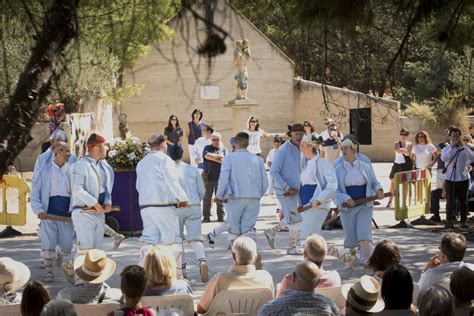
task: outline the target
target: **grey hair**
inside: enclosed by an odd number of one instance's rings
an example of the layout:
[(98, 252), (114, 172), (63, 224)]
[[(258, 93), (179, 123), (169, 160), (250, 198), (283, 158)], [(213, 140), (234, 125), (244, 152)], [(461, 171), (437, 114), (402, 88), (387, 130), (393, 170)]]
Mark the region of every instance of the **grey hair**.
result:
[(69, 300), (57, 299), (58, 300), (53, 300), (47, 303), (43, 308), (40, 315), (43, 316), (54, 316), (58, 315), (65, 316), (77, 316), (73, 303)]
[(56, 139), (60, 139), (66, 142), (67, 142), (67, 135), (63, 130), (57, 129), (51, 134), (50, 138), (51, 140)]
[(257, 255), (257, 249), (256, 244), (254, 240), (248, 237), (243, 236), (235, 239), (232, 247), (232, 251), (235, 255), (236, 263), (240, 265), (244, 265), (253, 264)]
[(435, 285), (427, 289), (422, 290), (418, 298), (417, 302), (417, 306), (419, 310), (419, 316), (425, 316), (450, 315), (455, 315), (455, 302), (454, 298), (449, 291), (445, 288), (439, 285)]
[(215, 132), (211, 135), (215, 137), (217, 137), (220, 141), (222, 138), (222, 137), (220, 133), (219, 132)]

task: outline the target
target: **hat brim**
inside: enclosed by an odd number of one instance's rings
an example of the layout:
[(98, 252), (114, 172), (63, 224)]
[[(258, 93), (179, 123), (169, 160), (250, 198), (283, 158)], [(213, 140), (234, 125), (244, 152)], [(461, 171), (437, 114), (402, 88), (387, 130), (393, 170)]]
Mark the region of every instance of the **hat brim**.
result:
[(105, 282), (106, 280), (110, 278), (115, 271), (116, 267), (116, 262), (110, 258), (106, 258), (106, 264), (104, 268), (99, 276), (92, 276), (84, 272), (82, 269), (85, 259), (86, 255), (81, 255), (75, 259), (74, 264), (74, 268), (75, 272), (80, 279), (93, 284)]
[(13, 281), (12, 286), (12, 291), (16, 291), (20, 289), (29, 281), (31, 274), (30, 269), (24, 264), (20, 262), (16, 261), (15, 260), (15, 265), (14, 267), (17, 278)]
[(360, 305), (355, 302), (352, 302), (352, 300), (348, 300), (348, 295), (349, 291), (354, 284), (350, 284), (346, 284), (341, 287), (341, 290), (342, 294), (346, 301), (349, 301), (350, 304), (359, 309), (363, 311), (374, 313), (380, 312), (384, 310), (385, 306), (385, 304), (383, 300), (380, 295), (379, 295), (375, 304), (372, 308), (367, 310), (366, 308)]

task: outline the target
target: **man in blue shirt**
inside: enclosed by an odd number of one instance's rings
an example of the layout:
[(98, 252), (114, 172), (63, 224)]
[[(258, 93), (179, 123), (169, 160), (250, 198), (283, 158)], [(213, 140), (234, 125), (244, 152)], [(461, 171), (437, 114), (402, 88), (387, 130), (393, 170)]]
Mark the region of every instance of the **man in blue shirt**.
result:
[[(222, 165), (216, 197), (216, 202), (222, 202), (227, 199), (228, 220), (230, 225), (230, 230), (229, 239), (231, 243), (238, 237), (242, 235), (246, 235), (256, 240), (255, 224), (260, 210), (260, 199), (265, 193), (268, 187), (268, 182), (263, 160), (258, 156), (251, 153), (247, 150), (249, 142), (249, 135), (244, 132), (240, 132), (235, 136), (236, 146), (236, 151), (225, 156)], [(256, 267), (259, 265), (259, 260), (257, 259)]]
[(276, 233), (289, 225), (289, 246), (287, 253), (292, 255), (301, 254), (296, 247), (296, 243), (301, 226), (302, 218), (301, 214), (291, 214), (291, 212), (297, 208), (299, 199), (300, 177), (302, 168), (303, 158), (300, 151), (300, 144), (305, 132), (302, 124), (294, 124), (290, 129), (290, 140), (284, 143), (275, 153), (271, 168), (270, 175), (273, 181), (275, 193), (282, 207), (284, 218), (282, 221), (273, 227), (264, 231), (271, 248), (275, 249), (275, 243)]

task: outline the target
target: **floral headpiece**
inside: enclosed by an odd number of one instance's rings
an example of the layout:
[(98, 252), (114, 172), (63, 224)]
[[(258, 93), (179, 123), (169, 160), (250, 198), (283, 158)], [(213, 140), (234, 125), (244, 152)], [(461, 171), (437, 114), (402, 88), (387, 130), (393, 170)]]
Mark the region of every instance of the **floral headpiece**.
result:
[(48, 105), (47, 110), (46, 112), (51, 121), (48, 126), (50, 130), (50, 133), (54, 132), (56, 129), (60, 129), (61, 125), (61, 121), (65, 113), (64, 106), (64, 104), (58, 101), (57, 101)]

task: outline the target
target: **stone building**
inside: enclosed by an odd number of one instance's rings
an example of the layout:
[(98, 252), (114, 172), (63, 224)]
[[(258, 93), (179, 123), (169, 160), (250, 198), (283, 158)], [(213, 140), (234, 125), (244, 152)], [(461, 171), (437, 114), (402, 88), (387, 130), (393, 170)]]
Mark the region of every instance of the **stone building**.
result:
[[(170, 24), (177, 34), (172, 42), (158, 44), (144, 57), (140, 59), (134, 69), (129, 70), (124, 78), (127, 83), (144, 85), (140, 95), (129, 99), (119, 107), (115, 109), (115, 113), (124, 112), (128, 115), (128, 123), (133, 134), (144, 139), (156, 132), (162, 132), (171, 114), (177, 115), (183, 128), (190, 119), (192, 110), (199, 107), (204, 113), (203, 121), (210, 123), (227, 139), (232, 135), (232, 109), (222, 106), (235, 97), (234, 67), (232, 63), (235, 40), (249, 39), (252, 59), (248, 67), (249, 77), (249, 97), (261, 105), (251, 109), (251, 114), (259, 119), (261, 128), (270, 133), (280, 133), (285, 131), (287, 124), (307, 120), (312, 121), (319, 131), (324, 128), (323, 119), (327, 117), (335, 118), (343, 133), (349, 133), (349, 109), (372, 107), (372, 132), (378, 134), (373, 139), (373, 146), (361, 146), (361, 150), (377, 161), (392, 159), (391, 143), (396, 140), (399, 127), (399, 104), (395, 101), (373, 97), (360, 93), (325, 85), (326, 106), (320, 84), (295, 78), (295, 67), (293, 61), (229, 3), (223, 0), (217, 0), (214, 15), (214, 23), (230, 33), (226, 40), (227, 51), (213, 60), (209, 66), (207, 58), (199, 57), (196, 50), (199, 41), (203, 42), (206, 37), (206, 31), (204, 23), (195, 24), (191, 12), (184, 10), (173, 19)], [(203, 12), (203, 8), (197, 5), (193, 8), (198, 12)], [(270, 147), (270, 141), (263, 146)], [(241, 128), (245, 128), (244, 121)]]

